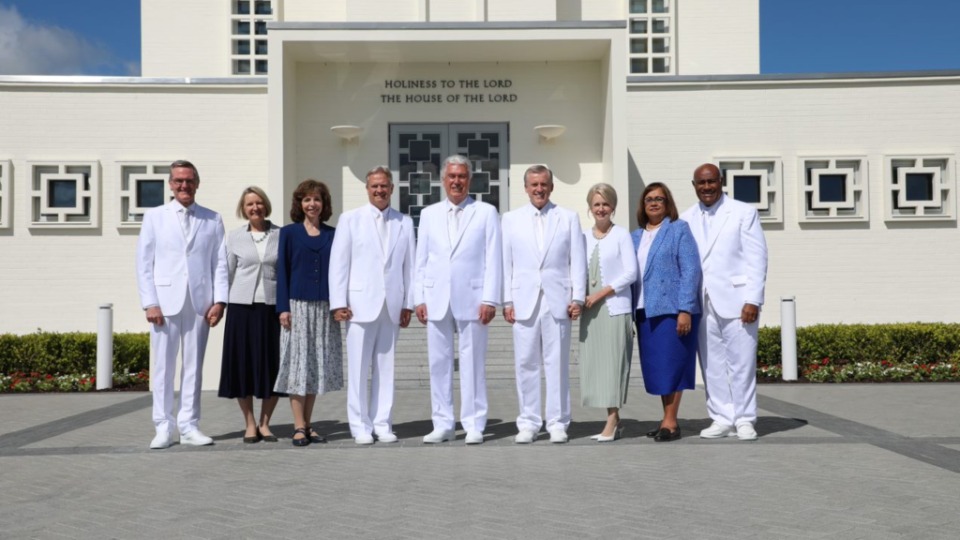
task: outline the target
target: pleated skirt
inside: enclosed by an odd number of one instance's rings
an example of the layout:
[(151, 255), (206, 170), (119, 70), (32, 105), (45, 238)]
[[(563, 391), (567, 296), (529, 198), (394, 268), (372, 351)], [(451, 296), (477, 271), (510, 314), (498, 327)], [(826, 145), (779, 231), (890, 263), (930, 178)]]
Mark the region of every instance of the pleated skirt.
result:
[(273, 391), (279, 368), (280, 346), (280, 326), (275, 306), (262, 303), (256, 303), (249, 305), (230, 303), (226, 309), (223, 351), (218, 397), (235, 398), (255, 397), (259, 399), (267, 399), (278, 394)]
[(610, 316), (603, 302), (584, 313), (580, 323), (580, 352), (579, 361), (581, 396), (582, 406), (603, 408), (614, 407), (621, 408), (626, 401), (631, 365), (633, 335), (631, 314)]

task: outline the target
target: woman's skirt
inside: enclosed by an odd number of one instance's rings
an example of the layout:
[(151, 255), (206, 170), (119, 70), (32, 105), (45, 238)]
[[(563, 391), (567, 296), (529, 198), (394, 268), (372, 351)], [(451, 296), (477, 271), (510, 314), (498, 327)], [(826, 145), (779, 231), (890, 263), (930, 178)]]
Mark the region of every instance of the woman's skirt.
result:
[(673, 314), (647, 318), (643, 309), (636, 312), (641, 370), (646, 392), (653, 395), (668, 395), (678, 391), (694, 389), (696, 380), (696, 356), (700, 315), (692, 315), (691, 331), (684, 337), (677, 336), (677, 315)]
[(273, 391), (279, 369), (280, 347), (280, 325), (274, 306), (261, 303), (256, 303), (249, 305), (230, 303), (226, 311), (221, 373), (218, 396), (225, 398), (243, 398), (252, 396), (261, 399), (267, 399), (278, 394)]
[(340, 390), (343, 386), (343, 367), (340, 324), (332, 319), (327, 301), (304, 301), (292, 299), (291, 304), (291, 329), (281, 329), (280, 367), (274, 391), (296, 395), (323, 394), (330, 391)]
[(590, 310), (586, 310), (580, 324), (580, 348), (579, 361), (581, 400), (582, 406), (603, 408), (614, 407), (621, 408), (626, 401), (629, 379), (633, 340), (630, 314), (609, 316), (606, 304), (601, 303)]

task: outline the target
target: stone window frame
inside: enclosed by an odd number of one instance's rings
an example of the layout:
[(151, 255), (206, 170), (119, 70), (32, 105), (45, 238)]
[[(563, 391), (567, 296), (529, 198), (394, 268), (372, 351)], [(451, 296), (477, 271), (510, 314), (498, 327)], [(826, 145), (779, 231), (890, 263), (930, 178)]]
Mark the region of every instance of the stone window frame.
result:
[[(167, 189), (171, 161), (140, 161), (126, 160), (117, 162), (118, 186), (119, 198), (120, 228), (140, 228), (144, 213), (151, 208), (136, 206), (137, 183), (141, 181), (149, 181), (162, 180), (164, 187), (165, 203), (173, 199), (173, 195)], [(130, 172), (129, 169), (146, 168), (146, 172)]]
[[(266, 24), (280, 20), (279, 15), (281, 0), (230, 0), (230, 73), (234, 76), (266, 76), (269, 68), (267, 60), (267, 50), (259, 50), (258, 41), (267, 46), (267, 34), (257, 34), (258, 23)], [(257, 13), (256, 6), (259, 2), (269, 4), (271, 10), (270, 14)], [(246, 25), (247, 34), (238, 34), (237, 29), (242, 23)], [(244, 2), (248, 8), (246, 12), (239, 10), (239, 2)], [(264, 70), (258, 68), (263, 64)], [(245, 65), (245, 69), (240, 68)]]
[[(676, 73), (675, 55), (677, 32), (675, 27), (677, 23), (676, 10), (677, 0), (662, 0), (666, 7), (665, 11), (659, 12), (654, 12), (654, 0), (645, 0), (646, 7), (644, 12), (633, 12), (632, 3), (628, 0), (625, 7), (627, 22), (627, 75), (672, 75)], [(646, 25), (646, 31), (642, 33), (633, 33), (633, 21), (644, 21)], [(654, 32), (654, 20), (666, 20), (666, 32)], [(635, 39), (644, 41), (646, 45), (642, 52), (633, 52), (633, 43)], [(658, 39), (663, 39), (666, 47), (664, 52), (654, 52), (654, 42)], [(645, 71), (633, 71), (633, 64), (635, 60), (645, 62)], [(657, 60), (665, 61), (667, 68), (662, 71), (654, 71), (654, 65)]]
[[(28, 215), (31, 228), (85, 229), (100, 227), (101, 169), (99, 161), (63, 160), (64, 161), (46, 160), (44, 161), (28, 161), (27, 168), (29, 173), (28, 196)], [(50, 186), (52, 181), (71, 180), (76, 183), (76, 204), (72, 207), (54, 207), (50, 205)]]
[(745, 155), (725, 155), (714, 157), (713, 162), (717, 164), (724, 176), (723, 192), (733, 198), (733, 184), (736, 176), (761, 176), (761, 203), (746, 203), (756, 207), (762, 223), (783, 223), (784, 219), (783, 173), (782, 160), (781, 156)]
[(12, 187), (12, 164), (11, 160), (0, 160), (0, 229), (9, 229), (12, 225), (12, 215), (11, 217), (12, 205), (11, 195)]
[[(889, 153), (883, 156), (885, 216), (886, 221), (952, 221), (956, 219), (956, 166), (954, 156), (950, 153), (908, 153)], [(905, 199), (905, 174), (910, 172), (928, 173), (932, 175), (932, 191), (934, 196), (929, 205), (913, 204)]]
[[(869, 198), (869, 161), (865, 155), (855, 154), (843, 155), (806, 155), (798, 156), (797, 183), (799, 196), (798, 221), (802, 223), (848, 223), (869, 222), (870, 203)], [(839, 202), (819, 201), (819, 176), (842, 174), (847, 177), (845, 187), (846, 197), (849, 201)], [(818, 163), (825, 166), (815, 167)]]

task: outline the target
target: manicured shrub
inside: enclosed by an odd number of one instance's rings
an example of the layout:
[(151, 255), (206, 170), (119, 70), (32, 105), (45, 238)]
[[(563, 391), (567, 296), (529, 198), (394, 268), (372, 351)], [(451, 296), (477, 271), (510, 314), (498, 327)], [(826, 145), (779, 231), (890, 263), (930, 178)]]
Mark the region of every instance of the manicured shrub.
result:
[[(0, 373), (9, 373), (75, 374), (96, 372), (96, 352), (97, 338), (95, 333), (61, 333), (43, 332), (38, 330), (36, 333), (24, 335), (0, 334)], [(149, 369), (149, 335), (145, 333), (119, 333), (114, 335), (114, 371), (121, 373), (134, 373)]]

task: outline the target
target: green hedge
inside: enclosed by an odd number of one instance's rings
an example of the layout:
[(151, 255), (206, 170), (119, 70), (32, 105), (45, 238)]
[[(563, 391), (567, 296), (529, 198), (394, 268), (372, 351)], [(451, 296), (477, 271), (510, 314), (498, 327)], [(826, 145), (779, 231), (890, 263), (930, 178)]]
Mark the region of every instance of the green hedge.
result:
[[(24, 335), (0, 334), (0, 373), (33, 372), (47, 374), (75, 374), (96, 372), (96, 355), (97, 337), (95, 333), (59, 333), (45, 332), (39, 331), (33, 334)], [(114, 337), (114, 371), (120, 373), (128, 371), (134, 373), (144, 370), (149, 370), (149, 333), (116, 333)]]
[[(841, 325), (837, 324), (808, 326), (797, 329), (797, 346), (798, 366), (801, 370), (805, 367), (828, 360), (829, 364), (840, 365), (862, 362), (888, 362), (896, 364), (925, 364), (956, 361), (960, 358), (960, 324), (928, 323), (868, 324)], [(780, 327), (763, 327), (759, 331), (758, 366), (780, 365), (781, 355)]]

